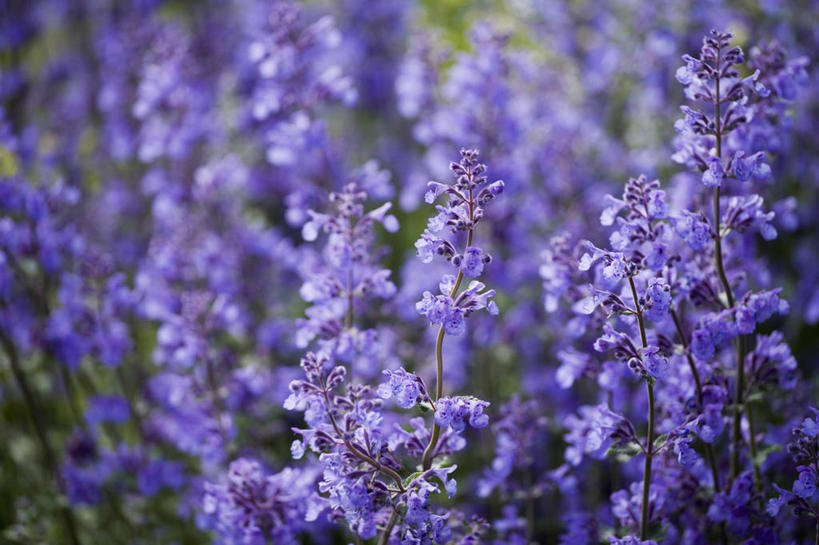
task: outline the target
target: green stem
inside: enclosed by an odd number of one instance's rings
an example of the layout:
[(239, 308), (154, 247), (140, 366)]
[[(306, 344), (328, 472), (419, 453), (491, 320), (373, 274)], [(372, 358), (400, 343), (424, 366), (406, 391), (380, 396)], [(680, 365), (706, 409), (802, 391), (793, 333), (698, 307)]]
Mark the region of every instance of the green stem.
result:
[[(740, 471), (739, 456), (742, 441), (741, 422), (743, 412), (745, 412), (749, 422), (749, 429), (753, 428), (752, 416), (751, 411), (744, 406), (745, 382), (745, 366), (746, 344), (744, 335), (740, 335), (736, 341), (737, 365), (737, 374), (734, 403), (736, 407), (734, 414), (732, 432), (732, 444), (730, 465), (732, 479), (736, 478)], [(725, 271), (723, 259), (720, 202), (720, 185), (714, 189), (713, 202), (713, 209), (715, 233), (715, 258), (718, 274), (729, 308), (735, 308), (735, 299)], [(719, 70), (720, 52), (718, 48), (717, 52), (714, 106), (715, 110), (715, 133), (717, 158), (722, 159), (722, 136), (721, 113), (720, 79)], [(754, 468), (754, 478), (757, 491), (762, 489), (761, 473), (755, 458), (756, 446), (756, 439), (751, 432), (749, 441), (752, 457), (752, 464)]]
[[(345, 317), (344, 328), (347, 330), (352, 329), (354, 315), (353, 305), (354, 301), (353, 290), (353, 283), (354, 279), (353, 274), (353, 263), (351, 258), (347, 271), (347, 307)], [(348, 218), (349, 239), (348, 243), (352, 247), (352, 242), (354, 226), (351, 214)]]
[(390, 535), (398, 519), (398, 510), (393, 509), (387, 524), (383, 532), (378, 541), (378, 545), (388, 545)]
[[(696, 385), (698, 402), (701, 411), (704, 407), (702, 387), (699, 375), (694, 361), (691, 355), (688, 347), (687, 338), (682, 327), (681, 322), (675, 310), (671, 308), (670, 313), (675, 324), (679, 336)], [(721, 484), (718, 472), (718, 468), (712, 444), (703, 441), (706, 458), (707, 463), (711, 470), (715, 493), (721, 492)], [(727, 545), (727, 536), (725, 530), (725, 523), (720, 521), (719, 528), (720, 540), (723, 545)]]
[(85, 428), (85, 421), (79, 408), (76, 402), (75, 394), (72, 379), (68, 371), (67, 367), (59, 362), (54, 362), (59, 369), (59, 370), (70, 409), (76, 424), (84, 428)]
[[(442, 396), (443, 386), (443, 368), (442, 349), (445, 332), (443, 325), (439, 329), (436, 342), (436, 372), (437, 376), (436, 385), (436, 391), (435, 402)], [(424, 472), (431, 467), (434, 451), (440, 436), (440, 427), (433, 419), (433, 429), (431, 437), (422, 457), (422, 465)], [(461, 275), (459, 272), (459, 280)]]
[[(643, 480), (643, 487), (641, 511), (640, 532), (640, 540), (647, 540), (649, 514), (649, 501), (654, 438), (655, 414), (655, 404), (653, 386), (651, 379), (647, 376), (646, 383), (649, 410), (647, 430), (647, 442), (645, 450), (645, 456)], [(648, 346), (646, 333), (642, 310), (639, 304), (639, 300), (633, 278), (629, 275), (628, 279), (632, 294), (636, 312), (642, 345), (644, 349)]]
[(654, 429), (655, 411), (653, 385), (648, 381), (646, 381), (649, 409), (649, 416), (646, 455), (644, 466), (644, 481), (641, 510), (641, 528), (640, 530), (641, 540), (647, 540), (649, 513), (649, 499), (651, 474), (653, 455)]
[[(752, 416), (752, 409), (750, 404), (746, 403), (745, 402), (744, 407), (749, 427), (749, 433), (750, 439), (749, 443), (750, 447), (755, 484), (757, 493), (762, 494), (763, 490), (761, 470), (758, 461), (758, 453), (755, 436), (754, 422)], [(760, 494), (760, 503), (762, 502), (762, 496)]]
[[(437, 401), (443, 394), (443, 368), (442, 349), (445, 331), (442, 323), (439, 329), (436, 341), (436, 396), (434, 401)], [(424, 471), (428, 470), (431, 466), (434, 456), (434, 451), (440, 436), (440, 428), (433, 418), (433, 429), (430, 440), (422, 456), (422, 467)], [(454, 298), (459, 289), (464, 277), (463, 272), (459, 271), (454, 285), (449, 295), (450, 298)], [(468, 209), (470, 222), (472, 221), (474, 212), (473, 195), (471, 188), (468, 195)], [(471, 247), (473, 238), (473, 230), (470, 226), (467, 233), (466, 248)]]
[[(682, 328), (681, 322), (675, 310), (671, 308), (670, 313), (674, 322), (683, 347), (690, 368), (695, 381), (698, 401), (701, 411), (704, 407), (703, 402), (703, 394), (701, 381), (694, 361), (689, 351), (688, 347), (687, 338)], [(711, 470), (715, 491), (720, 492), (721, 486), (713, 448), (710, 443), (704, 442), (706, 456), (708, 464)]]
[(143, 424), (141, 416), (138, 411), (133, 395), (128, 383), (123, 367), (124, 363), (115, 368), (115, 374), (124, 398), (128, 405), (132, 423), (136, 427), (137, 433), (141, 439), (145, 442), (145, 433), (143, 428)]

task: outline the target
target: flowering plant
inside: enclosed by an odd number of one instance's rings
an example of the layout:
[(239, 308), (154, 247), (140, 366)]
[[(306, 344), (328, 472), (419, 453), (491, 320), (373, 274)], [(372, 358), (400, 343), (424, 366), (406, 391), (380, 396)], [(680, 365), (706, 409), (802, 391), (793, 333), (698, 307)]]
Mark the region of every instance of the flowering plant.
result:
[(0, 543), (129, 543), (255, 545), (337, 542), (378, 545), (569, 545), (819, 544), (819, 420), (815, 358), (819, 307), (816, 75), (810, 61), (818, 52), (817, 6), (796, 2), (664, 2), (536, 0), (463, 4), (399, 0), (318, 2), (229, 0), (219, 2), (36, 0), (0, 3), (0, 426)]

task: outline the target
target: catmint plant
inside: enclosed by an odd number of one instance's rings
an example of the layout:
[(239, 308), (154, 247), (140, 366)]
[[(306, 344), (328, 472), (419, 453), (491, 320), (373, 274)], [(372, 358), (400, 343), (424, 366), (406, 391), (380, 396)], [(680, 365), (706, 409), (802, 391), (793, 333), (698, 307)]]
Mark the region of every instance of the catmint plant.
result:
[(789, 489), (784, 489), (775, 484), (772, 485), (779, 495), (769, 500), (766, 507), (767, 513), (774, 518), (778, 515), (783, 506), (789, 506), (794, 517), (816, 519), (816, 540), (819, 541), (819, 508), (816, 503), (817, 484), (819, 481), (819, 411), (811, 407), (812, 415), (805, 418), (800, 424), (793, 428), (791, 441), (787, 445), (787, 451), (797, 466), (798, 477)]
[[(425, 197), (427, 203), (432, 204), (441, 194), (448, 197), (447, 205), (436, 205), (437, 214), (428, 220), (427, 227), (415, 245), (419, 255), (424, 262), (432, 261), (435, 256), (439, 256), (450, 262), (457, 270), (457, 275), (445, 274), (439, 285), (441, 294), (433, 296), (430, 292), (424, 292), (424, 298), (416, 304), (416, 309), (433, 324), (440, 324), (435, 346), (436, 362), (436, 392), (434, 400), (440, 406), (443, 401), (448, 411), (452, 402), (443, 398), (443, 342), (446, 334), (461, 335), (465, 330), (465, 319), (473, 312), (484, 308), (492, 315), (498, 314), (498, 307), (492, 299), (495, 294), (494, 290), (486, 290), (484, 284), (478, 281), (471, 281), (463, 292), (458, 292), (465, 277), (477, 277), (483, 272), (485, 265), (491, 262), (491, 256), (479, 247), (473, 245), (474, 232), (477, 224), (483, 218), (485, 206), (503, 191), (504, 185), (503, 181), (488, 182), (485, 165), (478, 163), (478, 151), (461, 149), (461, 161), (449, 165), (457, 180), (451, 185), (430, 181)], [(447, 416), (442, 419), (437, 409), (433, 407), (436, 414), (431, 438), (423, 456), (422, 462), (424, 469), (430, 469), (434, 456), (442, 425), (448, 421)], [(451, 235), (466, 232), (465, 247), (461, 251), (450, 239)]]
[[(712, 489), (713, 502), (705, 514), (716, 525), (714, 537), (727, 544), (729, 535), (767, 537), (773, 530), (760, 509), (762, 486), (761, 455), (750, 402), (772, 389), (793, 390), (796, 365), (780, 333), (751, 337), (770, 317), (787, 313), (789, 305), (780, 298), (780, 289), (752, 291), (732, 260), (753, 251), (751, 233), (758, 233), (767, 241), (777, 237), (773, 213), (766, 211), (760, 195), (743, 193), (750, 180), (764, 180), (772, 176), (765, 150), (732, 149), (729, 161), (723, 158), (723, 139), (727, 150), (743, 141), (728, 136), (746, 126), (754, 115), (762, 115), (769, 93), (756, 72), (742, 79), (736, 67), (744, 61), (741, 49), (729, 46), (731, 35), (714, 31), (706, 37), (699, 58), (684, 56), (685, 65), (677, 71), (676, 78), (685, 85), (687, 98), (713, 105), (713, 113), (683, 106), (684, 119), (677, 121), (674, 160), (696, 169), (713, 205), (711, 213), (671, 202), (659, 182), (642, 177), (630, 180), (621, 199), (609, 196), (600, 223), (615, 227), (605, 249), (584, 241), (578, 269), (593, 272), (594, 280), (572, 309), (582, 315), (602, 310), (608, 320), (593, 347), (600, 352), (609, 353), (647, 383), (647, 442), (635, 439), (632, 425), (600, 427), (606, 420), (590, 408), (570, 425), (568, 458), (578, 465), (584, 454), (600, 456), (608, 447), (610, 453), (645, 455), (642, 483), (612, 495), (612, 510), (623, 527), (637, 532), (640, 542), (650, 539), (650, 525), (669, 515), (669, 507), (652, 488), (654, 472), (661, 476), (656, 485), (661, 490), (671, 469), (666, 458), (673, 455), (683, 468), (708, 467), (711, 479), (702, 483)], [(729, 475), (721, 475), (719, 440), (728, 416), (733, 420)], [(566, 354), (561, 370), (569, 385), (590, 365), (584, 359)], [(568, 292), (557, 283), (560, 264), (553, 252), (544, 270), (547, 288)], [(748, 442), (750, 472), (740, 468), (742, 444)], [(735, 366), (730, 366), (723, 354), (733, 341), (736, 348)], [(657, 416), (663, 424), (663, 435), (655, 442)], [(703, 460), (692, 446), (701, 440)], [(660, 459), (662, 465), (652, 472), (652, 458)], [(743, 415), (747, 424), (747, 440), (741, 432)], [(728, 197), (721, 196), (721, 189), (731, 190)], [(675, 401), (680, 388), (687, 393)], [(599, 410), (611, 412), (604, 404)], [(693, 328), (687, 324), (695, 316)]]
[[(327, 263), (334, 266), (333, 275), (313, 277), (305, 294), (311, 301), (315, 286), (328, 286), (324, 291), (328, 306), (334, 299), (342, 300), (336, 320), (344, 316), (344, 327), (321, 327), (324, 337), (317, 352), (309, 352), (302, 361), (306, 379), (293, 382), (285, 408), (303, 410), (308, 429), (295, 429), (300, 438), (293, 442), (291, 453), (300, 459), (308, 449), (317, 454), (325, 474), (312, 501), (312, 519), (326, 509), (332, 516), (341, 516), (361, 539), (370, 539), (381, 531), (381, 542), (386, 543), (395, 530), (406, 539), (448, 542), (453, 533), (449, 514), (438, 514), (431, 508), (430, 494), (445, 491), (451, 498), (456, 492), (455, 480), (449, 477), (457, 466), (432, 465), (436, 458), (463, 448), (465, 427), (482, 428), (488, 424), (487, 403), (471, 396), (443, 396), (443, 336), (463, 334), (467, 316), (484, 307), (497, 314), (492, 291), (476, 280), (459, 293), (464, 276), (477, 277), (490, 260), (485, 252), (472, 244), (474, 230), (487, 203), (502, 191), (503, 182), (486, 183), (485, 166), (478, 163), (476, 150), (461, 150), (461, 161), (450, 166), (456, 177), (454, 186), (430, 182), (426, 200), (431, 203), (444, 192), (449, 196), (449, 203), (440, 206), (416, 246), (422, 259), (429, 262), (436, 254), (444, 257), (458, 269), (457, 276), (446, 275), (441, 282), (441, 296), (426, 292), (416, 307), (431, 323), (440, 325), (436, 353), (438, 365), (437, 392), (432, 396), (422, 378), (401, 368), (384, 370), (385, 381), (376, 389), (364, 384), (347, 384), (347, 368), (339, 363), (345, 361), (335, 342), (325, 342), (344, 335), (352, 328), (355, 297), (388, 294), (380, 286), (388, 278), (377, 268), (365, 264), (372, 240), (369, 234), (374, 221), (383, 223), (388, 230), (396, 227), (395, 218), (387, 215), (388, 204), (365, 214), (361, 203), (367, 196), (352, 183), (341, 193), (330, 196), (337, 210), (334, 216), (311, 213), (312, 220), (302, 229), (306, 239), (314, 241), (320, 228), (329, 233)], [(412, 419), (413, 434), (398, 428), (394, 433), (385, 427), (384, 400), (408, 411), (420, 404), (432, 409), (432, 431), (421, 418)], [(421, 471), (407, 477), (399, 449), (420, 458)], [(449, 236), (466, 232), (464, 253), (459, 253)]]
[(705, 39), (698, 57), (684, 56), (685, 65), (677, 70), (676, 79), (685, 86), (687, 99), (712, 107), (710, 112), (683, 106), (684, 119), (678, 121), (674, 126), (681, 135), (676, 144), (678, 151), (674, 159), (702, 172), (702, 184), (712, 192), (712, 220), (713, 258), (719, 289), (714, 295), (715, 302), (725, 309), (704, 319), (692, 335), (692, 350), (699, 359), (708, 360), (714, 355), (714, 350), (727, 340), (736, 339), (736, 376), (733, 402), (739, 407), (733, 416), (731, 477), (736, 478), (740, 471), (741, 421), (744, 412), (749, 428), (748, 442), (757, 490), (761, 490), (763, 483), (757, 459), (757, 440), (754, 428), (753, 409), (743, 401), (748, 395), (745, 362), (750, 349), (747, 335), (754, 332), (757, 324), (766, 320), (773, 314), (787, 313), (787, 304), (777, 299), (778, 290), (755, 293), (748, 291), (740, 301), (736, 296), (736, 278), (729, 278), (725, 263), (726, 259), (723, 243), (732, 232), (757, 231), (767, 240), (775, 238), (777, 233), (770, 223), (774, 214), (763, 210), (761, 196), (737, 194), (726, 199), (722, 197), (722, 186), (728, 187), (731, 179), (741, 183), (767, 179), (771, 174), (764, 150), (750, 149), (723, 150), (723, 141), (729, 141), (732, 132), (746, 125), (753, 116), (765, 115), (764, 104), (756, 112), (747, 105), (754, 95), (766, 99), (771, 92), (759, 78), (760, 70), (742, 79), (736, 67), (745, 61), (741, 48), (731, 46), (731, 33), (713, 31)]
[[(667, 265), (670, 256), (668, 246), (671, 230), (665, 221), (668, 216), (668, 205), (665, 199), (665, 192), (659, 189), (659, 182), (640, 177), (627, 182), (622, 199), (609, 198), (609, 206), (600, 218), (604, 225), (618, 225), (610, 237), (611, 250), (603, 250), (588, 242), (584, 243), (586, 250), (579, 262), (579, 270), (587, 271), (596, 266), (600, 287), (591, 287), (592, 294), (578, 302), (578, 311), (591, 314), (600, 304), (608, 316), (619, 317), (616, 325), (604, 324), (604, 334), (593, 344), (597, 352), (612, 352), (618, 361), (628, 366), (629, 370), (646, 383), (648, 410), (646, 438), (644, 442), (637, 441), (632, 430), (619, 439), (621, 446), (626, 447), (634, 442), (645, 457), (639, 520), (639, 540), (648, 540), (650, 516), (650, 496), (653, 459), (659, 449), (655, 442), (655, 420), (656, 414), (654, 385), (667, 377), (670, 371), (669, 353), (661, 337), (654, 337), (649, 344), (650, 325), (667, 319), (671, 298), (671, 288), (665, 278), (656, 275)], [(610, 427), (600, 434), (607, 439), (612, 439), (615, 427)], [(626, 217), (617, 217), (624, 210)]]
[(657, 3), (518, 0), (506, 3), (231, 0), (212, 2), (30, 0), (0, 3), (0, 427), (0, 543), (22, 544), (118, 542), (251, 544), (340, 543), (391, 545), (601, 545), (744, 545), (817, 543), (816, 326), (819, 321), (817, 76), (810, 63), (819, 51), (816, 4), (674, 0)]

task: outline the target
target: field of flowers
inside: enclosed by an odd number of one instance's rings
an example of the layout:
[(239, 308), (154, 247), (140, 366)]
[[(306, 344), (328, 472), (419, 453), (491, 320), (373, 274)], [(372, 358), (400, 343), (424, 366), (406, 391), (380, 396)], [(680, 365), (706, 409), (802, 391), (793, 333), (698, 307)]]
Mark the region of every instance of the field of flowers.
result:
[(0, 0), (0, 543), (12, 545), (207, 544), (532, 545), (819, 545), (819, 50), (819, 5), (813, 0), (479, 0)]

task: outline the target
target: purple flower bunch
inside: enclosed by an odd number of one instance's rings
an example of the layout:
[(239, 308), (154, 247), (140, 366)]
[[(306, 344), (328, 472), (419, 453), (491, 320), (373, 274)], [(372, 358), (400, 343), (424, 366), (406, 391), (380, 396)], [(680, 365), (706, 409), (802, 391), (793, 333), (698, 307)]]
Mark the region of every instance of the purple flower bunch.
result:
[(790, 506), (793, 516), (798, 517), (819, 519), (819, 514), (815, 500), (819, 478), (819, 426), (819, 411), (811, 407), (813, 418), (808, 417), (792, 430), (792, 439), (787, 446), (788, 453), (797, 465), (798, 477), (794, 482), (790, 490), (785, 490), (773, 483), (773, 487), (779, 492), (779, 496), (770, 499), (767, 504), (766, 512), (774, 518), (784, 505)]
[[(398, 221), (388, 214), (389, 202), (365, 214), (362, 203), (367, 195), (354, 184), (348, 184), (342, 193), (332, 193), (330, 199), (336, 208), (336, 216), (311, 212), (312, 219), (302, 228), (306, 240), (315, 240), (320, 228), (329, 234), (325, 255), (329, 271), (319, 271), (301, 291), (306, 301), (314, 303), (307, 315), (329, 316), (338, 326), (324, 322), (313, 330), (322, 332), (318, 352), (309, 352), (301, 361), (306, 379), (292, 381), (285, 409), (303, 411), (307, 429), (293, 428), (300, 437), (290, 446), (294, 459), (302, 458), (308, 449), (317, 455), (324, 474), (311, 501), (311, 520), (326, 510), (329, 521), (345, 519), (351, 531), (366, 540), (380, 533), (385, 544), (394, 533), (409, 541), (447, 543), (458, 528), (457, 518), (436, 512), (430, 500), (431, 494), (445, 491), (451, 499), (456, 493), (456, 481), (448, 476), (456, 469), (456, 465), (434, 464), (435, 459), (463, 449), (465, 442), (461, 435), (467, 427), (484, 428), (490, 420), (483, 410), (490, 404), (470, 396), (443, 397), (442, 342), (454, 314), (460, 322), (455, 334), (464, 332), (464, 319), (473, 311), (481, 308), (498, 309), (490, 299), (495, 292), (483, 290), (483, 284), (475, 282), (458, 294), (467, 266), (462, 263), (452, 263), (460, 269), (457, 278), (447, 274), (442, 282), (448, 294), (423, 307), (424, 302), (432, 298), (428, 291), (417, 308), (434, 323), (441, 323), (436, 352), (438, 363), (437, 394), (431, 396), (422, 378), (401, 368), (382, 371), (386, 379), (378, 388), (347, 382), (347, 367), (338, 364), (350, 360), (339, 347), (346, 346), (355, 353), (369, 350), (361, 343), (342, 340), (353, 329), (355, 300), (367, 296), (390, 296), (394, 290), (386, 271), (366, 261), (372, 253), (372, 224), (378, 222), (394, 232)], [(473, 231), (486, 203), (500, 191), (484, 188), (486, 167), (477, 162), (478, 151), (462, 149), (460, 162), (451, 164), (457, 183), (449, 189), (430, 181), (430, 203), (439, 194), (449, 190), (450, 204), (439, 208), (439, 215), (428, 223), (448, 222), (451, 234), (466, 231), (467, 251), (472, 248)], [(413, 433), (408, 433), (395, 422), (395, 415), (385, 414), (382, 400), (391, 400), (405, 411), (420, 405), (433, 412), (431, 432), (423, 418), (412, 418)], [(421, 471), (406, 476), (405, 463), (399, 454), (402, 450), (411, 456), (420, 457)], [(455, 248), (446, 238), (435, 238), (436, 248)], [(438, 253), (455, 262), (458, 255), (443, 250)], [(434, 237), (427, 229), (421, 240)], [(488, 187), (502, 188), (502, 181)]]
[[(593, 284), (581, 292), (572, 310), (581, 315), (603, 311), (603, 334), (592, 345), (597, 352), (611, 355), (646, 383), (646, 440), (637, 439), (629, 420), (612, 412), (614, 397), (596, 410), (589, 409), (569, 424), (572, 459), (578, 464), (583, 453), (616, 454), (625, 461), (638, 454), (643, 458), (642, 480), (612, 494), (612, 512), (627, 535), (611, 542), (653, 542), (670, 519), (683, 516), (668, 498), (668, 472), (691, 472), (695, 485), (713, 497), (704, 515), (712, 522), (712, 539), (727, 543), (736, 538), (761, 540), (773, 533), (773, 524), (761, 509), (764, 478), (761, 468), (771, 450), (756, 432), (754, 403), (770, 395), (771, 386), (785, 391), (794, 389), (796, 365), (780, 332), (752, 337), (771, 316), (787, 314), (790, 306), (780, 298), (780, 289), (755, 291), (740, 262), (753, 254), (755, 243), (750, 233), (759, 232), (766, 241), (776, 238), (772, 212), (764, 211), (762, 197), (746, 192), (750, 180), (765, 180), (772, 176), (765, 149), (737, 149), (727, 156), (727, 151), (743, 141), (730, 137), (773, 107), (759, 71), (741, 78), (737, 67), (745, 61), (741, 50), (731, 45), (731, 34), (711, 31), (697, 57), (686, 55), (676, 77), (692, 102), (712, 108), (682, 106), (685, 117), (677, 122), (674, 159), (700, 173), (700, 179), (713, 204), (710, 221), (707, 209), (690, 208), (705, 200), (695, 195), (689, 202), (674, 203), (656, 180), (650, 182), (643, 176), (628, 181), (622, 199), (609, 196), (600, 223), (613, 227), (606, 250), (585, 240), (577, 268), (593, 277)], [(733, 423), (729, 446), (729, 471), (725, 476), (720, 439), (729, 420)], [(589, 362), (576, 356), (565, 372), (582, 377)], [(605, 362), (597, 380), (608, 391), (610, 365)], [(607, 427), (599, 410), (627, 423)], [(673, 456), (682, 468), (668, 465)], [(556, 265), (548, 264), (550, 276)]]
[[(444, 275), (439, 285), (441, 294), (434, 296), (428, 291), (424, 292), (423, 299), (416, 304), (416, 309), (433, 324), (441, 324), (442, 330), (451, 335), (462, 335), (465, 330), (465, 318), (474, 311), (486, 308), (491, 315), (498, 314), (498, 308), (492, 299), (495, 294), (495, 290), (485, 290), (485, 284), (472, 280), (464, 291), (458, 292), (464, 277), (479, 277), (487, 264), (491, 262), (491, 256), (479, 247), (473, 246), (473, 232), (484, 214), (485, 206), (503, 191), (504, 183), (500, 180), (490, 183), (485, 175), (486, 166), (478, 162), (477, 150), (461, 150), (461, 160), (457, 163), (451, 163), (450, 167), (456, 178), (456, 183), (451, 185), (430, 181), (424, 199), (431, 205), (441, 194), (448, 197), (447, 205), (436, 205), (437, 214), (428, 220), (427, 227), (415, 245), (418, 255), (425, 264), (431, 262), (435, 256), (441, 256), (457, 268), (457, 277), (451, 274)], [(449, 236), (466, 232), (465, 248), (460, 252)]]

